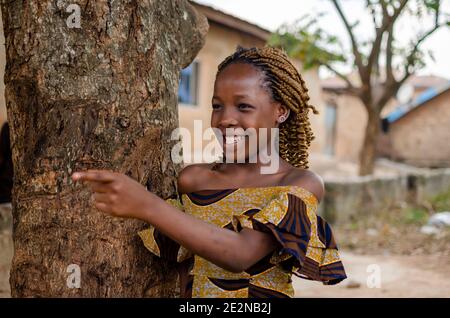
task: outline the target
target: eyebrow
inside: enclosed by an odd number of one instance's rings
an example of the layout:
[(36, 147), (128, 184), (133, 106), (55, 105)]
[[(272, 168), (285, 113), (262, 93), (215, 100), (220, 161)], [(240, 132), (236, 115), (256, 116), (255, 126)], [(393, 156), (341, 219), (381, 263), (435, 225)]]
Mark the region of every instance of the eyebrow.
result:
[[(238, 95), (234, 95), (234, 97), (242, 98), (249, 97), (249, 95), (245, 94), (236, 94)], [(221, 98), (217, 96), (213, 96), (212, 99), (219, 99)]]

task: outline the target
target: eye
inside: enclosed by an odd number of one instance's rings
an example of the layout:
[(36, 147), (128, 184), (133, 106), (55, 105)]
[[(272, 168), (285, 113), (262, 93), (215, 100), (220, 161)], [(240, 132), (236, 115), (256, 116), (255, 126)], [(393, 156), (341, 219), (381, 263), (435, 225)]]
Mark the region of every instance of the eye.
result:
[(212, 104), (212, 108), (215, 110), (216, 110), (222, 107), (220, 104)]
[(238, 108), (241, 110), (253, 108), (252, 106), (244, 103), (242, 103), (238, 105)]

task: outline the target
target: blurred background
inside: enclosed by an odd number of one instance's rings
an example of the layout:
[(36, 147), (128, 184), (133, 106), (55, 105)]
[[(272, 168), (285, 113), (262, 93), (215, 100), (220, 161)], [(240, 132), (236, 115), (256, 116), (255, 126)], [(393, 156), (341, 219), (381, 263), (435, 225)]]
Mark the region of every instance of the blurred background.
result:
[[(325, 180), (326, 195), (318, 210), (332, 225), (349, 278), (337, 286), (323, 286), (316, 282), (294, 279), (297, 297), (450, 297), (450, 99), (450, 1), (410, 0), (347, 0), (343, 1), (321, 0), (258, 0), (191, 0), (195, 8), (206, 16), (210, 26), (205, 45), (193, 63), (182, 71), (179, 89), (179, 125), (193, 131), (193, 120), (202, 120), (204, 130), (209, 127), (214, 80), (218, 64), (239, 45), (246, 47), (272, 45), (285, 49), (305, 80), (312, 101), (321, 114), (309, 116), (315, 137), (311, 147), (310, 168)], [(9, 264), (12, 256), (11, 220), (7, 195), (0, 209), (0, 297), (9, 297)], [(0, 52), (0, 124), (7, 122), (4, 94), (3, 74), (5, 65), (4, 38), (2, 32)], [(202, 149), (191, 148), (183, 151), (192, 155)]]

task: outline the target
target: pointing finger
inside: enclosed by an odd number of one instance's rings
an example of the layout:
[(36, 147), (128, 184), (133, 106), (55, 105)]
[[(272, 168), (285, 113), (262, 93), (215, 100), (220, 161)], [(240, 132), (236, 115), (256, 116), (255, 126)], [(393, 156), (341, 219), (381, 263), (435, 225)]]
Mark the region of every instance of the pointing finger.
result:
[(75, 181), (85, 181), (104, 182), (110, 182), (114, 181), (116, 175), (112, 172), (104, 170), (87, 170), (89, 171), (81, 172), (76, 172), (72, 174), (72, 179)]

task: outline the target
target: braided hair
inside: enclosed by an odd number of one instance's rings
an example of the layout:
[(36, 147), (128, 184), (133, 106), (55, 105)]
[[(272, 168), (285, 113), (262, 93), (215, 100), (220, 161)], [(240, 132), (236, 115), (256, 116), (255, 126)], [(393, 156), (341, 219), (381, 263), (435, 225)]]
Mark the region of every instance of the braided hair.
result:
[(263, 78), (263, 88), (267, 90), (273, 100), (281, 103), (290, 109), (290, 114), (287, 119), (279, 125), (279, 151), (281, 158), (298, 168), (308, 169), (308, 149), (314, 137), (308, 117), (309, 108), (315, 114), (319, 114), (315, 107), (307, 103), (310, 99), (305, 82), (295, 67), (289, 60), (287, 54), (279, 49), (267, 46), (260, 48), (243, 48), (239, 46), (233, 54), (229, 56), (218, 66), (216, 78), (227, 65), (242, 63), (252, 65), (262, 72)]

